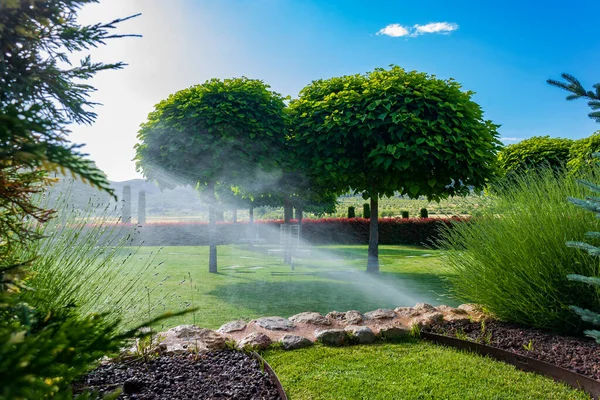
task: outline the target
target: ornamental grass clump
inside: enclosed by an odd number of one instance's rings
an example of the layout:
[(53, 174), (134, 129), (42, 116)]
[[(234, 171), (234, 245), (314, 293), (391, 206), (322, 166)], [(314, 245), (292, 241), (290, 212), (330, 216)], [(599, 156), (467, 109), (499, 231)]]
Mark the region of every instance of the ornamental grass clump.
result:
[[(597, 230), (600, 221), (589, 218), (586, 211), (580, 208), (568, 207), (565, 201), (567, 197), (585, 197), (591, 193), (589, 189), (578, 184), (577, 179), (562, 171), (543, 169), (535, 171), (513, 175), (510, 180), (498, 183), (493, 189), (493, 203), (482, 215), (466, 223), (456, 224), (444, 233), (442, 247), (446, 249), (445, 258), (447, 264), (454, 273), (449, 279), (455, 296), (463, 301), (475, 302), (483, 305), (500, 319), (534, 327), (564, 332), (581, 332), (583, 322), (570, 310), (570, 305), (577, 304), (584, 308), (599, 309), (600, 297), (595, 289), (574, 284), (564, 277), (570, 274), (597, 276), (599, 265), (597, 258), (573, 248), (565, 248), (564, 242), (572, 238), (583, 238), (586, 232)], [(600, 182), (600, 168), (596, 167), (586, 172), (585, 180)]]

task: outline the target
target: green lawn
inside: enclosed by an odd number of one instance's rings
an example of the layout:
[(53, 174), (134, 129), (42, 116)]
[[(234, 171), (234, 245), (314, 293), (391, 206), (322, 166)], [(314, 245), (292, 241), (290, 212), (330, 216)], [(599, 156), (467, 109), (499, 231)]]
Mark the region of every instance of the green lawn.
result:
[(349, 399), (389, 400), (404, 399), (492, 399), (496, 400), (555, 399), (590, 399), (584, 393), (556, 383), (552, 379), (520, 371), (509, 365), (476, 355), (428, 343), (412, 340), (403, 343), (333, 348), (318, 346), (307, 349), (292, 351), (267, 351), (263, 355), (279, 377), (290, 400)]
[[(334, 310), (343, 311), (354, 309), (364, 312), (383, 307), (409, 306), (421, 302), (456, 305), (455, 301), (447, 297), (448, 293), (444, 280), (446, 274), (439, 261), (439, 252), (422, 248), (403, 246), (380, 246), (381, 273), (378, 277), (365, 274), (367, 246), (325, 246), (313, 248), (295, 259), (294, 272), (275, 255), (269, 255), (266, 247), (256, 247), (252, 250), (247, 246), (230, 246), (218, 246), (219, 274), (208, 274), (208, 248), (204, 246), (164, 247), (158, 252), (151, 273), (146, 276), (143, 286), (150, 288), (150, 304), (161, 303), (165, 310), (173, 310), (192, 305), (199, 309), (195, 314), (168, 321), (169, 325), (194, 322), (198, 325), (209, 328), (217, 328), (223, 323), (240, 318), (247, 320), (262, 316), (277, 315), (285, 317), (304, 311), (314, 311), (325, 313)], [(143, 258), (160, 250), (154, 247), (141, 247), (138, 258)]]

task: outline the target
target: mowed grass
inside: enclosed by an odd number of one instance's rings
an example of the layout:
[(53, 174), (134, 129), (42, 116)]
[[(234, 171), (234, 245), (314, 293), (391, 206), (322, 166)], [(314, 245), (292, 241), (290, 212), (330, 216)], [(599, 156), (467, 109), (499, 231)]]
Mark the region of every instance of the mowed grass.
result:
[(329, 246), (305, 248), (294, 259), (294, 269), (283, 263), (280, 255), (267, 253), (270, 247), (256, 246), (252, 249), (247, 246), (218, 246), (218, 274), (208, 274), (208, 246), (142, 247), (138, 250), (137, 258), (155, 256), (151, 270), (145, 277), (141, 289), (148, 292), (147, 300), (149, 309), (159, 303), (162, 310), (177, 310), (188, 307), (198, 308), (195, 313), (169, 320), (168, 326), (191, 322), (206, 328), (217, 328), (224, 323), (236, 319), (248, 320), (263, 316), (278, 316), (287, 317), (305, 311), (329, 312), (334, 310), (343, 311), (354, 309), (364, 312), (380, 308), (390, 308), (413, 305), (420, 302), (457, 305), (449, 298), (445, 279), (448, 273), (439, 262), (439, 252), (423, 248), (404, 246), (380, 246), (381, 272), (379, 276), (365, 274), (367, 246)]
[(389, 400), (404, 399), (492, 399), (496, 400), (545, 399), (591, 399), (586, 394), (542, 376), (517, 370), (512, 366), (480, 356), (424, 342), (411, 340), (402, 343), (334, 348), (320, 346), (294, 351), (266, 351), (263, 356), (277, 374), (290, 400), (349, 399)]

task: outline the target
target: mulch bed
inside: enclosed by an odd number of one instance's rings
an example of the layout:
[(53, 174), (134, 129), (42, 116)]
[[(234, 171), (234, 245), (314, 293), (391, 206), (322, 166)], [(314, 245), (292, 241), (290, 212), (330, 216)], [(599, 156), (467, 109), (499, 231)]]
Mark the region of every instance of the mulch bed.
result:
[(141, 360), (105, 364), (90, 373), (74, 386), (74, 392), (80, 392), (86, 390), (97, 391), (101, 394), (109, 393), (120, 387), (124, 389), (118, 399), (152, 400), (165, 399), (198, 399), (281, 400), (277, 389), (267, 372), (263, 371), (258, 361), (243, 352), (225, 350), (196, 355), (163, 356), (145, 361)]
[(530, 328), (525, 328), (517, 325), (495, 321), (485, 321), (485, 331), (482, 333), (482, 324), (468, 321), (438, 322), (426, 331), (461, 339), (468, 339), (552, 364), (578, 373), (600, 381), (600, 345), (593, 340), (585, 337), (569, 337)]

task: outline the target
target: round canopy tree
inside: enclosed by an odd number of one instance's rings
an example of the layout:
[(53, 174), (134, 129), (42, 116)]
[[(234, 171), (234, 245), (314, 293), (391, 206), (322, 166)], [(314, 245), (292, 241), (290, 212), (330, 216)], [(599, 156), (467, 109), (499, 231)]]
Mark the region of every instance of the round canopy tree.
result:
[(340, 192), (354, 190), (371, 199), (371, 221), (367, 271), (375, 272), (379, 271), (378, 254), (378, 199), (382, 196), (392, 196), (395, 191), (413, 198), (424, 196), (431, 200), (438, 200), (450, 196), (467, 194), (473, 189), (483, 188), (495, 172), (496, 154), (500, 144), (497, 138), (496, 125), (483, 119), (481, 107), (471, 100), (472, 92), (463, 92), (460, 85), (453, 80), (442, 80), (424, 73), (408, 72), (394, 65), (390, 70), (378, 69), (363, 75), (347, 76), (315, 81), (302, 90), (299, 97), (290, 103), (288, 110), (293, 119), (294, 133), (298, 151), (310, 157), (312, 173), (318, 180)]
[(254, 178), (258, 170), (268, 170), (276, 166), (272, 148), (279, 149), (285, 138), (284, 102), (282, 96), (272, 91), (261, 81), (243, 77), (223, 80), (215, 79), (177, 92), (156, 105), (154, 111), (149, 114), (148, 121), (142, 124), (138, 136), (139, 142), (136, 146), (137, 169), (147, 178), (165, 187), (172, 187), (178, 184), (190, 184), (203, 193), (209, 207), (210, 241), (209, 272), (217, 272), (217, 253), (215, 241), (215, 185), (221, 184), (232, 186)]

